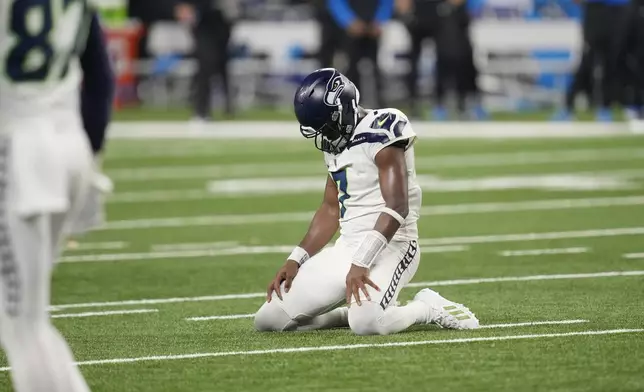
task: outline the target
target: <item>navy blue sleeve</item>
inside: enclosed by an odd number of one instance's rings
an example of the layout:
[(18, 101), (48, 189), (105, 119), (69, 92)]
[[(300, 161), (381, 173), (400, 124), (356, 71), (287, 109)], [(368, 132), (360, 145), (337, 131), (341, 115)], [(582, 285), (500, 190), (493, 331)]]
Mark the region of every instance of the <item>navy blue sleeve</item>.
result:
[(375, 15), (375, 21), (381, 24), (389, 21), (392, 17), (394, 5), (394, 0), (380, 0), (378, 8)]
[(330, 13), (338, 25), (343, 28), (347, 29), (356, 18), (354, 11), (351, 8), (347, 0), (327, 0), (327, 6)]
[(93, 14), (85, 50), (81, 56), (80, 61), (84, 76), (81, 94), (81, 113), (85, 130), (89, 138), (93, 150), (95, 154), (102, 150), (105, 138), (106, 130), (111, 118), (113, 100), (115, 89), (115, 78), (111, 66), (105, 38), (96, 14)]

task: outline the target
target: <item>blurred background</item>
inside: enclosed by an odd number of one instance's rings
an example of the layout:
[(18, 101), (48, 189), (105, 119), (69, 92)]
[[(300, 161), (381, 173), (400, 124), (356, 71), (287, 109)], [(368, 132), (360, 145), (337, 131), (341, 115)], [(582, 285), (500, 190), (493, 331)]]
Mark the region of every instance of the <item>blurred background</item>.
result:
[[(604, 7), (601, 17), (581, 29), (585, 6), (571, 0), (269, 0), (98, 0), (118, 76), (117, 119), (166, 119), (207, 121), (225, 119), (291, 119), (292, 94), (300, 80), (315, 68), (334, 66), (359, 83), (365, 107), (392, 106), (405, 110), (415, 118), (439, 120), (536, 119), (571, 120), (575, 109), (581, 118), (609, 121), (634, 116), (640, 104), (627, 64), (637, 69), (637, 63), (616, 60), (630, 53), (619, 45), (627, 38), (611, 8), (627, 9), (629, 0), (594, 0), (586, 6)], [(585, 48), (583, 36), (590, 31), (598, 37), (596, 47)], [(589, 61), (580, 61), (586, 52)]]

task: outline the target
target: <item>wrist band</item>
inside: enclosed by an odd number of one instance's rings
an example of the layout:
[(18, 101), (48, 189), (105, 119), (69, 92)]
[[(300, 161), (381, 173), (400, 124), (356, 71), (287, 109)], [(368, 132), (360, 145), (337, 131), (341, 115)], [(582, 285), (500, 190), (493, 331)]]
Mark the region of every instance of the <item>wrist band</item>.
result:
[(366, 268), (370, 268), (373, 264), (378, 256), (387, 246), (387, 240), (381, 233), (375, 230), (372, 230), (366, 234), (362, 242), (352, 257), (352, 263), (358, 266)]
[(310, 257), (307, 251), (299, 246), (296, 246), (292, 252), (289, 256), (287, 260), (292, 260), (298, 263), (300, 266), (306, 262)]

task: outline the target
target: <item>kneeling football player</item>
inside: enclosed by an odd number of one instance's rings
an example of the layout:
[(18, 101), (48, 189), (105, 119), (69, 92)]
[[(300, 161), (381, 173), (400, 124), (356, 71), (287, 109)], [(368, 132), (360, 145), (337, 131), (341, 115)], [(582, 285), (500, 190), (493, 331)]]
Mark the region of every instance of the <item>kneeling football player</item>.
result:
[[(478, 327), (478, 321), (469, 309), (446, 299), (433, 290), (423, 289), (406, 306), (397, 306), (398, 293), (413, 277), (418, 267), (420, 256), (417, 222), (421, 205), (421, 190), (416, 181), (413, 145), (416, 137), (406, 116), (397, 109), (366, 110), (359, 106), (359, 92), (353, 83), (335, 69), (327, 68), (315, 71), (304, 79), (294, 98), (295, 111), (303, 136), (314, 140), (317, 148), (323, 151), (328, 174), (323, 202), (317, 211), (303, 240), (294, 250), (268, 287), (266, 302), (255, 315), (255, 328), (260, 331), (296, 331), (348, 327), (355, 333), (361, 335), (398, 333), (415, 324), (434, 324), (453, 329), (472, 329)], [(332, 240), (339, 227), (341, 235), (332, 247), (324, 247)]]

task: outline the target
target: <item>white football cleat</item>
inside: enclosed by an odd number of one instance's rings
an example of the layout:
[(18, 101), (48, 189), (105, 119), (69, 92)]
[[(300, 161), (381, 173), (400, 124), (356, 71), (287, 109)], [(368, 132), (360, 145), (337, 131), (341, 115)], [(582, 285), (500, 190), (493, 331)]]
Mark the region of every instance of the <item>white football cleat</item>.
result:
[(439, 293), (427, 288), (417, 293), (413, 300), (421, 301), (429, 306), (429, 318), (427, 321), (428, 325), (432, 323), (448, 329), (475, 329), (479, 327), (479, 321), (471, 311), (463, 305), (451, 301), (443, 297)]

